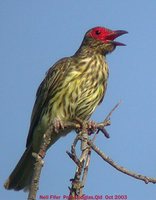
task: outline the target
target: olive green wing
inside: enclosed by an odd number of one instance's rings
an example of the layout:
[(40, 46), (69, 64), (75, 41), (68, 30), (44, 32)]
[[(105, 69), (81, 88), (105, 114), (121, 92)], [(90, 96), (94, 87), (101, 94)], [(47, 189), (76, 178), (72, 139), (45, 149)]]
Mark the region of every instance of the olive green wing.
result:
[(41, 83), (38, 89), (36, 94), (36, 98), (32, 113), (31, 118), (29, 131), (26, 144), (26, 147), (28, 147), (32, 142), (33, 133), (35, 128), (39, 122), (40, 119), (43, 111), (44, 108), (45, 110), (46, 105), (49, 101), (50, 97), (51, 99), (54, 93), (55, 95), (55, 91), (58, 85), (64, 77), (66, 72), (67, 70), (68, 72), (68, 68), (71, 62), (71, 58), (69, 56), (68, 58), (64, 58), (55, 63), (48, 71), (45, 78)]

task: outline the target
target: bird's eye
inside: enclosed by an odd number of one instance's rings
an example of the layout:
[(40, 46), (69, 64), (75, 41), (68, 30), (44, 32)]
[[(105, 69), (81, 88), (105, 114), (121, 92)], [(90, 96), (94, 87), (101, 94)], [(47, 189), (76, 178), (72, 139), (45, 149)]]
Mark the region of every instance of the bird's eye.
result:
[(95, 31), (96, 35), (98, 35), (102, 33), (98, 30)]

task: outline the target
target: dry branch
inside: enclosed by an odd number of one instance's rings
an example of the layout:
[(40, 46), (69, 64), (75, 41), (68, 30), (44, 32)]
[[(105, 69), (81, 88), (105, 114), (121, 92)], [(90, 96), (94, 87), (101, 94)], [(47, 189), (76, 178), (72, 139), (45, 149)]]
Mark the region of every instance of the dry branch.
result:
[[(110, 137), (108, 133), (104, 127), (110, 125), (110, 117), (114, 111), (119, 105), (121, 103), (118, 103), (110, 112), (107, 116), (103, 122), (95, 124), (96, 128), (91, 127), (90, 123), (88, 121), (82, 122), (83, 121), (79, 120), (78, 119), (76, 123), (70, 122), (63, 124), (65, 128), (69, 128), (74, 130), (79, 134), (77, 134), (71, 147), (71, 152), (66, 151), (68, 152), (67, 153), (72, 160), (73, 160), (77, 167), (76, 166), (76, 171), (73, 179), (71, 179), (71, 187), (69, 187), (70, 193), (69, 195), (70, 199), (75, 199), (76, 196), (82, 196), (83, 194), (83, 190), (86, 180), (88, 172), (91, 156), (91, 150), (94, 150), (102, 159), (108, 163), (113, 167), (119, 171), (132, 177), (143, 181), (146, 183), (156, 183), (156, 178), (153, 178), (138, 174), (127, 169), (117, 164), (100, 150), (94, 143), (97, 134), (100, 130), (103, 133), (106, 138)], [(35, 158), (36, 162), (35, 162), (33, 178), (31, 185), (31, 187), (29, 193), (28, 200), (35, 200), (39, 184), (40, 176), (43, 165), (43, 158), (45, 157), (46, 153), (47, 150), (51, 141), (51, 133), (52, 135), (54, 129), (54, 125), (52, 124), (49, 128), (44, 135), (41, 145), (40, 150), (38, 154), (34, 153), (32, 154)], [(76, 149), (78, 142), (79, 140), (81, 143), (81, 154), (79, 158), (76, 153)], [(90, 138), (93, 133), (95, 133), (95, 134), (91, 140)]]
[(111, 165), (113, 167), (119, 171), (132, 177), (143, 181), (147, 184), (150, 182), (155, 184), (156, 182), (156, 178), (149, 177), (139, 174), (138, 174), (135, 172), (129, 170), (125, 168), (124, 167), (117, 164), (110, 158), (105, 154), (94, 144), (93, 143), (92, 141), (88, 140), (88, 143), (91, 148), (105, 161)]

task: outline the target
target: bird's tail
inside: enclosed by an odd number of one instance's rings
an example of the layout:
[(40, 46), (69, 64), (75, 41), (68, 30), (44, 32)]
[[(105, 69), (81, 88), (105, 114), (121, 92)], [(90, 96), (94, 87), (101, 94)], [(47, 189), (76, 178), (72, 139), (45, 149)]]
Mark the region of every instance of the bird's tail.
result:
[(27, 190), (29, 189), (32, 179), (34, 167), (34, 158), (32, 156), (33, 149), (31, 144), (25, 151), (22, 156), (15, 168), (12, 172), (9, 177), (4, 184), (4, 187), (9, 190), (12, 189), (16, 190), (17, 191), (22, 189)]

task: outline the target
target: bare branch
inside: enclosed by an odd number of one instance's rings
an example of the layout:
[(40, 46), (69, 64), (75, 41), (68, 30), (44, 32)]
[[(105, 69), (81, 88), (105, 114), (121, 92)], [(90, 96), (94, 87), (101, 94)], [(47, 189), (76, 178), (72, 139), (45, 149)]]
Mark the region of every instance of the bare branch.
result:
[[(70, 189), (70, 193), (69, 196), (74, 199), (77, 196), (82, 196), (83, 192), (82, 188), (83, 189), (86, 178), (87, 172), (87, 168), (89, 164), (88, 155), (90, 151), (90, 148), (87, 143), (88, 139), (88, 131), (86, 128), (85, 124), (83, 124), (83, 127), (82, 132), (81, 130), (76, 138), (76, 142), (78, 138), (80, 141), (80, 137), (84, 139), (81, 140), (81, 155), (79, 159), (78, 158), (75, 151), (75, 146), (77, 143), (78, 142), (74, 143), (73, 144), (71, 149), (71, 153), (68, 152), (68, 154), (77, 165), (76, 171), (73, 179), (71, 179), (72, 183), (72, 185)], [(86, 169), (85, 171), (83, 170)]]
[[(91, 127), (91, 125), (88, 121), (84, 121), (84, 122), (79, 119), (76, 119), (76, 122), (67, 122), (63, 124), (65, 129), (66, 128), (70, 130), (74, 130), (78, 133), (71, 147), (71, 152), (67, 151), (68, 156), (73, 160), (76, 165), (76, 171), (73, 179), (71, 179), (71, 189), (69, 186), (70, 194), (70, 199), (75, 199), (76, 196), (82, 196), (83, 194), (83, 190), (87, 177), (90, 162), (91, 156), (91, 150), (94, 150), (102, 159), (108, 163), (117, 170), (134, 178), (144, 181), (146, 184), (150, 182), (152, 183), (156, 183), (156, 178), (153, 178), (149, 177), (130, 171), (127, 169), (117, 164), (100, 150), (94, 143), (96, 137), (100, 130), (103, 133), (107, 139), (110, 137), (108, 133), (105, 128), (105, 126), (109, 126), (110, 124), (110, 117), (112, 114), (120, 104), (122, 102), (119, 102), (110, 112), (106, 117), (104, 121), (100, 123), (94, 123), (94, 127)], [(42, 167), (43, 165), (43, 158), (45, 157), (46, 153), (47, 150), (51, 142), (51, 136), (54, 132), (54, 125), (52, 124), (45, 133), (41, 144), (40, 150), (38, 154), (34, 153), (33, 154), (36, 160), (35, 165), (32, 183), (31, 186), (28, 198), (28, 200), (35, 200), (36, 198), (36, 194), (38, 189), (40, 176)], [(81, 154), (79, 158), (76, 153), (76, 148), (78, 141), (81, 141)], [(96, 134), (93, 136), (92, 140), (89, 138), (93, 132), (94, 133)]]
[(46, 153), (47, 150), (51, 140), (51, 135), (53, 126), (50, 126), (46, 132), (45, 133), (43, 137), (42, 142), (40, 148), (40, 150), (38, 154), (34, 152), (33, 151), (32, 155), (35, 159), (34, 170), (33, 176), (30, 188), (28, 198), (28, 200), (36, 200), (36, 197), (37, 191), (39, 187), (39, 183), (41, 172), (43, 165), (44, 162), (43, 159), (45, 157)]
[(36, 200), (36, 196), (39, 184), (39, 181), (42, 167), (43, 167), (44, 162), (40, 156), (38, 154), (34, 153), (32, 155), (36, 160), (34, 167), (34, 170), (33, 177), (29, 192), (28, 199), (29, 200)]
[(93, 142), (88, 140), (88, 143), (93, 150), (105, 161), (111, 165), (113, 167), (119, 171), (132, 177), (143, 181), (147, 184), (150, 182), (152, 183), (156, 183), (156, 178), (149, 177), (139, 174), (138, 174), (135, 172), (129, 170), (117, 164), (111, 159), (106, 155), (94, 144), (93, 143)]

